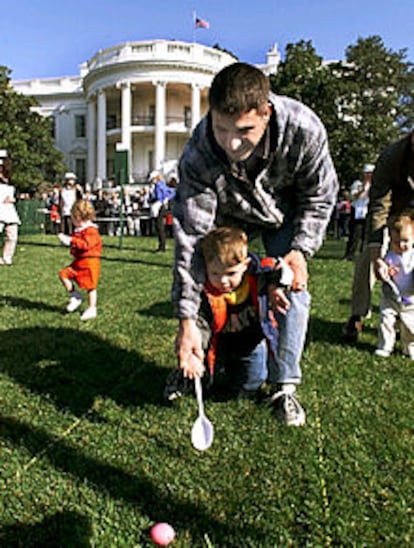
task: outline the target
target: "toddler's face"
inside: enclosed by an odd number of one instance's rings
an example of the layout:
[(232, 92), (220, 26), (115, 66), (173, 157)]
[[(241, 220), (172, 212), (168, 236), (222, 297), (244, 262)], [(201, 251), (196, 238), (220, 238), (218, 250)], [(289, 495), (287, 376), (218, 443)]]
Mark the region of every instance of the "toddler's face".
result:
[(400, 231), (392, 230), (390, 235), (391, 239), (391, 248), (395, 253), (401, 254), (413, 248), (414, 240), (413, 226), (409, 226), (404, 229)]
[(78, 217), (76, 217), (72, 216), (72, 221), (73, 225), (77, 228), (81, 226), (82, 222), (82, 220)]
[(221, 293), (229, 293), (236, 289), (241, 283), (249, 263), (249, 258), (235, 265), (231, 266), (223, 265), (216, 259), (206, 265), (207, 275), (209, 282), (215, 289)]

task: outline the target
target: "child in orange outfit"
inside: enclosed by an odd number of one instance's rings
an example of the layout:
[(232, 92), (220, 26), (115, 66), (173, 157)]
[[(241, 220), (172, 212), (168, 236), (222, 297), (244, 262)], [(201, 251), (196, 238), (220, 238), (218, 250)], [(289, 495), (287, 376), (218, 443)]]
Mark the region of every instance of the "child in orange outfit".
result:
[(72, 263), (60, 271), (59, 277), (71, 297), (65, 311), (72, 312), (78, 309), (82, 302), (82, 295), (74, 288), (74, 281), (80, 289), (85, 289), (88, 293), (88, 307), (81, 316), (81, 320), (89, 320), (97, 317), (97, 287), (100, 274), (100, 260), (102, 253), (102, 240), (96, 225), (92, 222), (95, 218), (95, 211), (92, 204), (85, 200), (79, 200), (72, 206), (71, 216), (74, 229), (71, 237), (59, 232), (58, 237), (63, 245), (69, 246), (74, 259)]

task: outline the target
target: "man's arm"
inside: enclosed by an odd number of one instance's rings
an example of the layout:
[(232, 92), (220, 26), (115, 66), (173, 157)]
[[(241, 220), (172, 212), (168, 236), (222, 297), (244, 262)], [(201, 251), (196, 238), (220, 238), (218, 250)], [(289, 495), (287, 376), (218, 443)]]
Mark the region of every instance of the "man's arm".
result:
[[(337, 200), (338, 184), (337, 175), (329, 152), (326, 131), (319, 119), (314, 115), (310, 117), (309, 127), (303, 143), (303, 149), (302, 162), (295, 176), (296, 193), (295, 198), (297, 200), (295, 220), (295, 232), (291, 248), (302, 251), (306, 257), (312, 256), (322, 245), (327, 227)], [(305, 271), (304, 265), (302, 263), (301, 270)], [(300, 283), (307, 282), (301, 279)]]

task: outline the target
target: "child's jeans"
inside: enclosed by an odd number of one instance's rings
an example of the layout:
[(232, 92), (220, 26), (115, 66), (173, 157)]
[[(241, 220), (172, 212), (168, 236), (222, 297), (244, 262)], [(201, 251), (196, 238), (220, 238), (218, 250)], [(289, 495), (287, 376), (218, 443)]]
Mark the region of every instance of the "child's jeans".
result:
[(220, 344), (218, 348), (217, 356), (214, 375), (219, 382), (224, 375), (224, 380), (230, 392), (238, 393), (243, 392), (253, 392), (259, 389), (262, 384), (267, 380), (268, 374), (267, 361), (268, 355), (266, 339), (262, 339), (257, 345), (252, 348), (250, 352), (244, 353), (239, 352), (236, 344)]

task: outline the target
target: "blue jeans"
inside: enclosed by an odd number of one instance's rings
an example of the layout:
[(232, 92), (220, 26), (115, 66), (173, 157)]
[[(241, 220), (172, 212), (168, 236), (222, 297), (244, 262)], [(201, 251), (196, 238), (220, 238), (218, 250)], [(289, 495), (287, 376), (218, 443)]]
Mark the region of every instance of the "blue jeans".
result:
[[(300, 384), (302, 376), (300, 362), (306, 337), (311, 300), (309, 292), (305, 290), (299, 293), (289, 292), (289, 298), (291, 305), (285, 316), (277, 313), (277, 319), (279, 326), (279, 335), (277, 351), (275, 358), (276, 362), (271, 358), (268, 363), (269, 373), (268, 381), (272, 384), (281, 383), (289, 383)], [(279, 229), (270, 229), (262, 232), (262, 239), (268, 256), (277, 257), (282, 257), (289, 252), (293, 234), (293, 223), (287, 223)]]
[(220, 351), (218, 352), (216, 366), (216, 375), (220, 375), (224, 373), (226, 380), (226, 384), (236, 393), (242, 390), (249, 392), (257, 390), (268, 378), (268, 373), (267, 364), (268, 358), (267, 343), (263, 338), (250, 352), (241, 354), (237, 350), (237, 345), (225, 345), (219, 346)]

